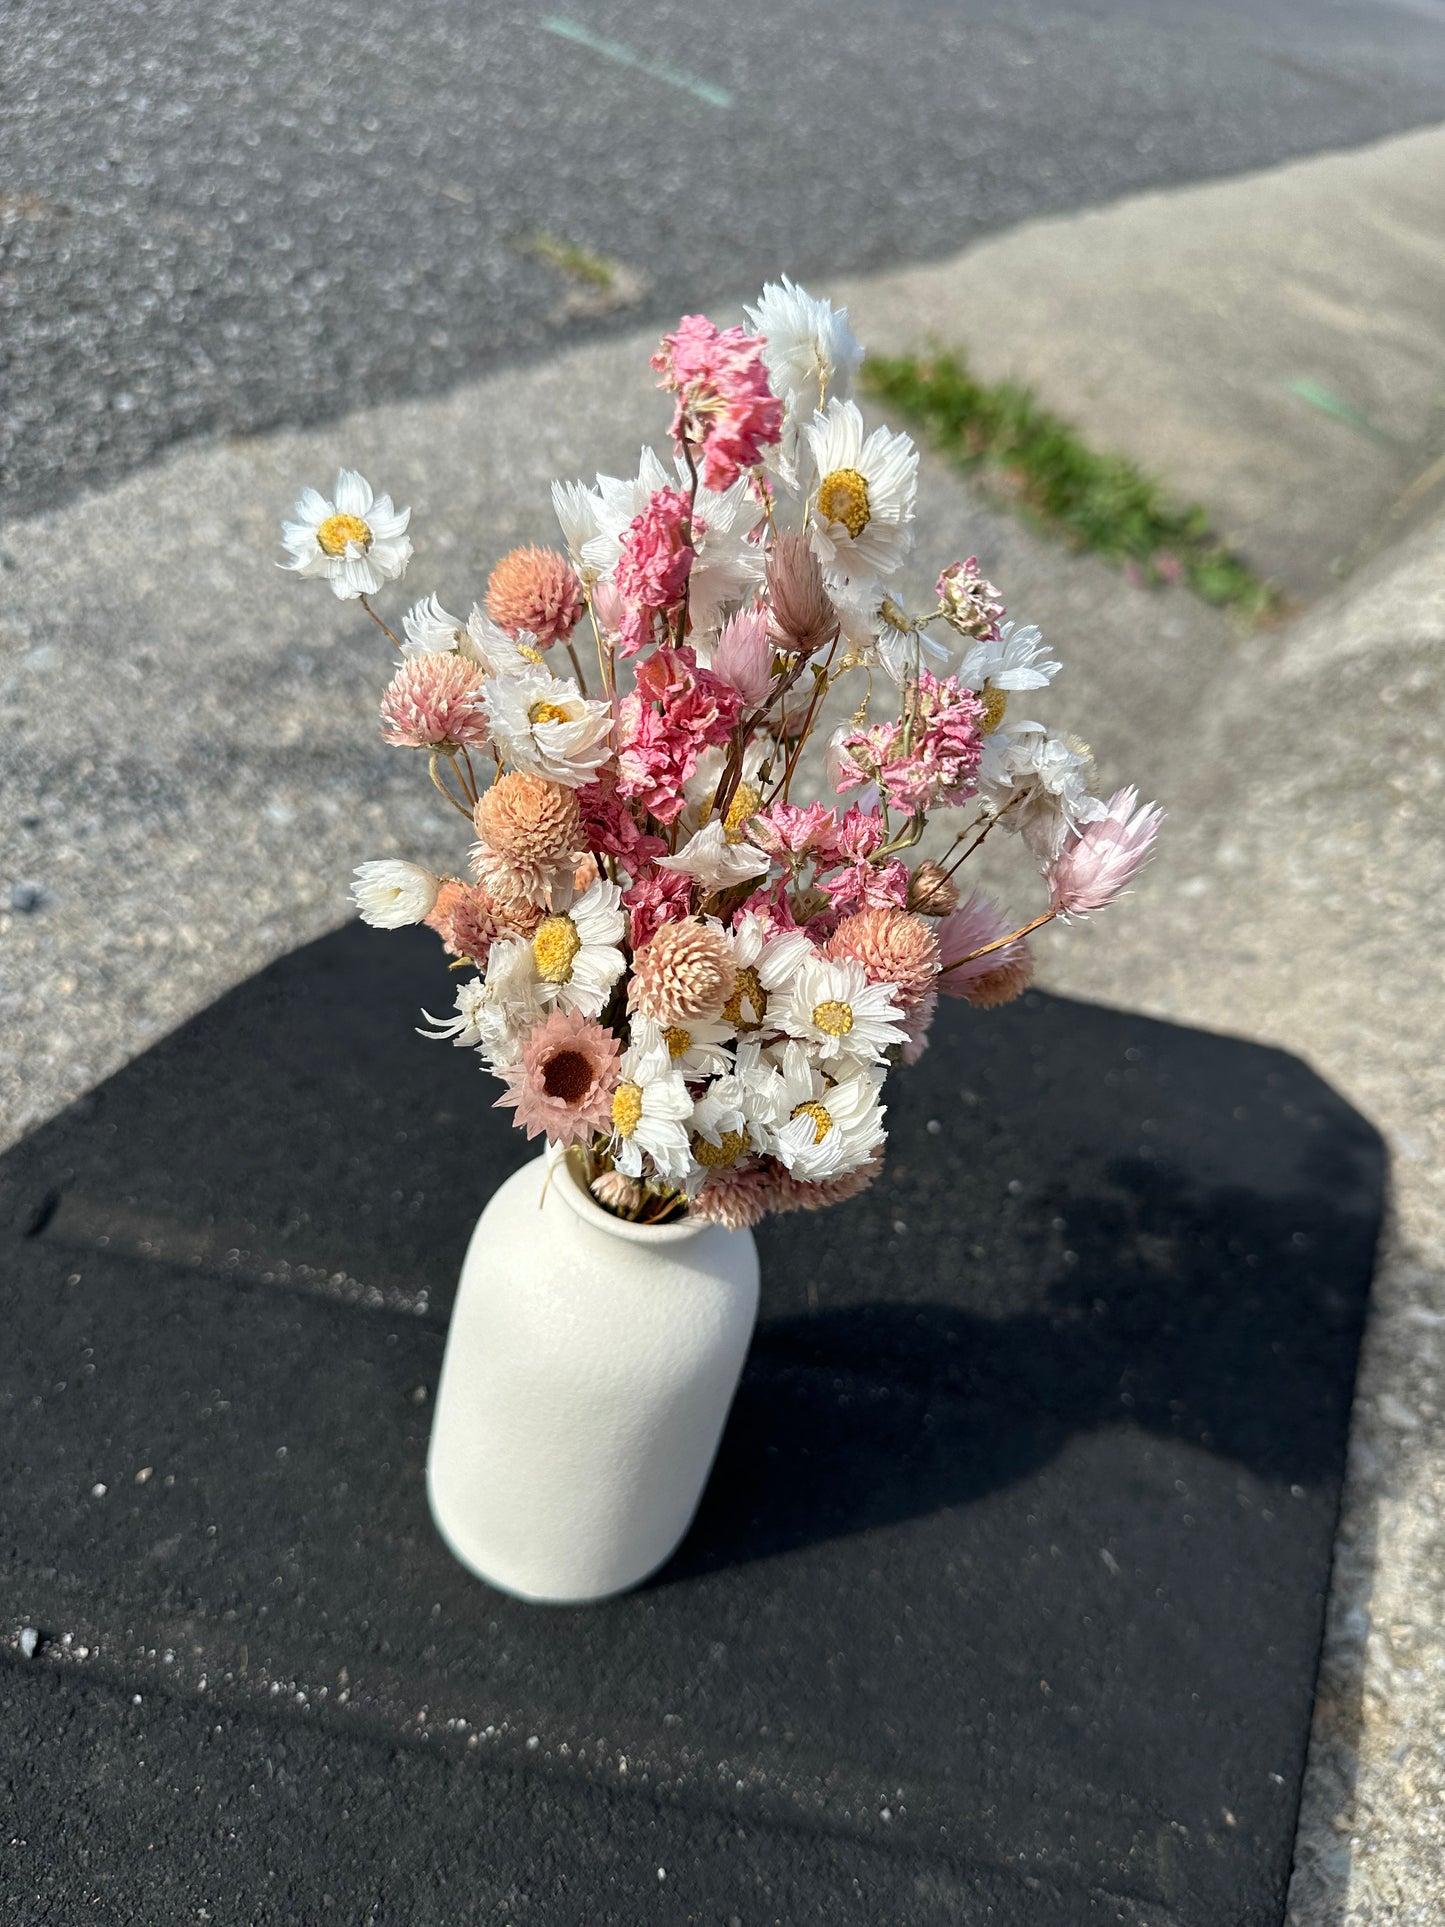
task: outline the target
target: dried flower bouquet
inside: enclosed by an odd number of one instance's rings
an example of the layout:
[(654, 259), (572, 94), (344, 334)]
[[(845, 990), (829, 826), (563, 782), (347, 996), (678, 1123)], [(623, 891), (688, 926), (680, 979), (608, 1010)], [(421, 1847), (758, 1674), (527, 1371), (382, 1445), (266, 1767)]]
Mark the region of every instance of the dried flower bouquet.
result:
[[(1101, 800), (1087, 749), (1014, 712), (1059, 671), (1036, 627), (1014, 624), (974, 557), (943, 568), (930, 607), (910, 612), (892, 586), (911, 551), (919, 455), (908, 436), (866, 426), (849, 390), (863, 355), (842, 313), (785, 280), (747, 310), (753, 333), (687, 316), (652, 359), (672, 403), (672, 466), (646, 448), (636, 477), (553, 485), (567, 552), (518, 548), (493, 569), (484, 603), (461, 622), (430, 595), (390, 630), (369, 599), (407, 568), (409, 515), (345, 470), (330, 501), (307, 489), (283, 532), (289, 567), (363, 603), (401, 658), (380, 703), (385, 741), (426, 755), (431, 778), (474, 833), (464, 873), (443, 876), (395, 859), (360, 864), (353, 891), (364, 920), (384, 928), (427, 923), (462, 973), (454, 1011), (424, 1033), (477, 1050), (522, 1129), (570, 1152), (600, 1203), (623, 1218), (659, 1223), (683, 1213), (738, 1229), (773, 1211), (828, 1205), (864, 1189), (882, 1165), (887, 1074), (923, 1051), (940, 994), (986, 1008), (1017, 996), (1032, 975), (1031, 931), (1101, 909), (1127, 886), (1148, 856), (1162, 814), (1127, 788)], [(1048, 891), (1047, 908), (1019, 925), (955, 878), (996, 825), (1032, 854)], [(907, 861), (938, 812), (964, 813), (941, 860)], [(843, 680), (857, 695), (851, 721), (822, 735), (823, 700)]]

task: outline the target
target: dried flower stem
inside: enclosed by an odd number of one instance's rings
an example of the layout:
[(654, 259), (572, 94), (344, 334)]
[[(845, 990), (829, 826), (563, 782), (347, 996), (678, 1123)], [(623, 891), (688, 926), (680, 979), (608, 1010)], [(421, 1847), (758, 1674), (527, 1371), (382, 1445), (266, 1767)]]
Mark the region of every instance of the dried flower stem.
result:
[(472, 818), (472, 809), (460, 801), (452, 793), (439, 773), (438, 767), (441, 751), (432, 750), (429, 757), (429, 776), (434, 785), (452, 806), (470, 822)]
[(946, 974), (953, 969), (1004, 948), (1053, 920), (1058, 912), (1051, 909), (1015, 930), (954, 960), (941, 971), (940, 975)]
[(402, 644), (384, 621), (371, 606), (368, 597), (362, 593), (359, 597), (360, 605), (372, 619), (383, 631), (401, 654), (406, 654)]
[(573, 642), (569, 639), (566, 646), (577, 680), (579, 689), (584, 698), (588, 697), (589, 693), (586, 681)]

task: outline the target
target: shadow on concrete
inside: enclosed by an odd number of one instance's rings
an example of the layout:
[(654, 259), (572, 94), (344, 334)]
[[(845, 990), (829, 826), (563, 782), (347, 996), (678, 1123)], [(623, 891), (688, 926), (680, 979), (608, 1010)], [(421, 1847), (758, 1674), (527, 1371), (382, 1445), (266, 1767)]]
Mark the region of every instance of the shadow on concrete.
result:
[[(417, 1745), (416, 1707), (444, 1709), (476, 1730), (548, 1737), (538, 1770), (589, 1788), (601, 1762), (626, 1751), (631, 1785), (751, 1829), (773, 1912), (807, 1920), (804, 1830), (874, 1835), (886, 1805), (890, 1864), (913, 1866), (887, 1917), (929, 1923), (987, 1903), (1001, 1923), (1116, 1921), (1219, 1927), (1280, 1920), (1303, 1768), (1354, 1374), (1386, 1176), (1375, 1132), (1297, 1059), (1243, 1042), (1035, 993), (1002, 1013), (945, 1012), (922, 1064), (894, 1080), (886, 1177), (848, 1206), (763, 1227), (763, 1319), (706, 1499), (678, 1558), (643, 1592), (585, 1612), (537, 1612), (488, 1592), (447, 1559), (427, 1520), (421, 1473), (446, 1311), (470, 1224), (496, 1182), (527, 1155), (469, 1055), (413, 1038), (411, 1013), (447, 997), (432, 941), (349, 928), (297, 953), (238, 989), (0, 1161), (3, 1312), (11, 1342), (0, 1369), (7, 1597), (41, 1631), (83, 1624), (125, 1690), (151, 1651), (172, 1648), (167, 1689), (247, 1700), (267, 1681), (351, 1683), (337, 1729), (339, 1775), (348, 1719)], [(531, 1794), (516, 1793), (510, 1837), (532, 1854)], [(674, 1887), (624, 1917), (686, 1917)], [(851, 1914), (834, 1881), (829, 1919), (873, 1919), (866, 1897)]]

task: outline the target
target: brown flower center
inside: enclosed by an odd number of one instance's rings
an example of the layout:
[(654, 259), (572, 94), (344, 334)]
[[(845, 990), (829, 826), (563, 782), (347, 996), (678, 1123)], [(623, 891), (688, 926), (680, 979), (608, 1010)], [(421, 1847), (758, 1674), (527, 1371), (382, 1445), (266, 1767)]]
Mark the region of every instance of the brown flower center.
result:
[(670, 1058), (674, 1061), (683, 1057), (691, 1047), (692, 1039), (689, 1031), (679, 1026), (669, 1026), (662, 1033), (667, 1046)]
[(866, 477), (853, 467), (830, 471), (820, 483), (817, 500), (817, 512), (826, 522), (840, 522), (846, 527), (851, 538), (857, 539), (871, 519), (869, 489)]
[(613, 1125), (618, 1135), (625, 1139), (631, 1138), (641, 1120), (643, 1109), (643, 1096), (641, 1088), (633, 1082), (627, 1081), (619, 1085), (613, 1097), (611, 1111)]
[(987, 682), (979, 696), (985, 710), (982, 725), (984, 733), (990, 733), (997, 729), (1004, 719), (1007, 704), (1008, 692)]
[(543, 1068), (541, 1082), (546, 1095), (568, 1105), (578, 1106), (590, 1095), (594, 1082), (592, 1063), (586, 1054), (576, 1049), (563, 1048), (549, 1058)]
[(349, 545), (353, 544), (364, 550), (370, 549), (373, 537), (370, 528), (364, 520), (354, 515), (337, 513), (326, 518), (317, 529), (317, 542), (323, 553), (332, 558), (344, 556)]
[(748, 1032), (760, 1029), (766, 1006), (766, 995), (757, 971), (752, 965), (741, 965), (737, 968), (734, 993), (724, 1006), (721, 1015), (740, 1032)]
[(833, 1120), (830, 1113), (822, 1103), (815, 1100), (802, 1103), (795, 1107), (790, 1114), (790, 1120), (806, 1115), (813, 1123), (815, 1144), (820, 1143), (833, 1127)]

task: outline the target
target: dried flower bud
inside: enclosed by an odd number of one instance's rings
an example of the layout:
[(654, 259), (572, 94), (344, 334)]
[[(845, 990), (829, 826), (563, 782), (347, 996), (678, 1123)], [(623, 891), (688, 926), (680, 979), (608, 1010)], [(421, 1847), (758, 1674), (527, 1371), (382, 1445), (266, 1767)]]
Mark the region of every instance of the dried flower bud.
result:
[(768, 552), (767, 575), (771, 633), (780, 649), (807, 657), (832, 643), (838, 633), (839, 619), (825, 585), (821, 567), (804, 532), (786, 531), (777, 537)]
[(912, 876), (907, 897), (907, 909), (926, 916), (945, 917), (957, 907), (959, 900), (958, 888), (939, 864), (931, 860), (925, 860), (918, 865)]
[(631, 1215), (641, 1207), (644, 1195), (642, 1185), (618, 1171), (612, 1170), (600, 1174), (591, 1181), (590, 1189), (594, 1197), (606, 1208), (620, 1215)]

